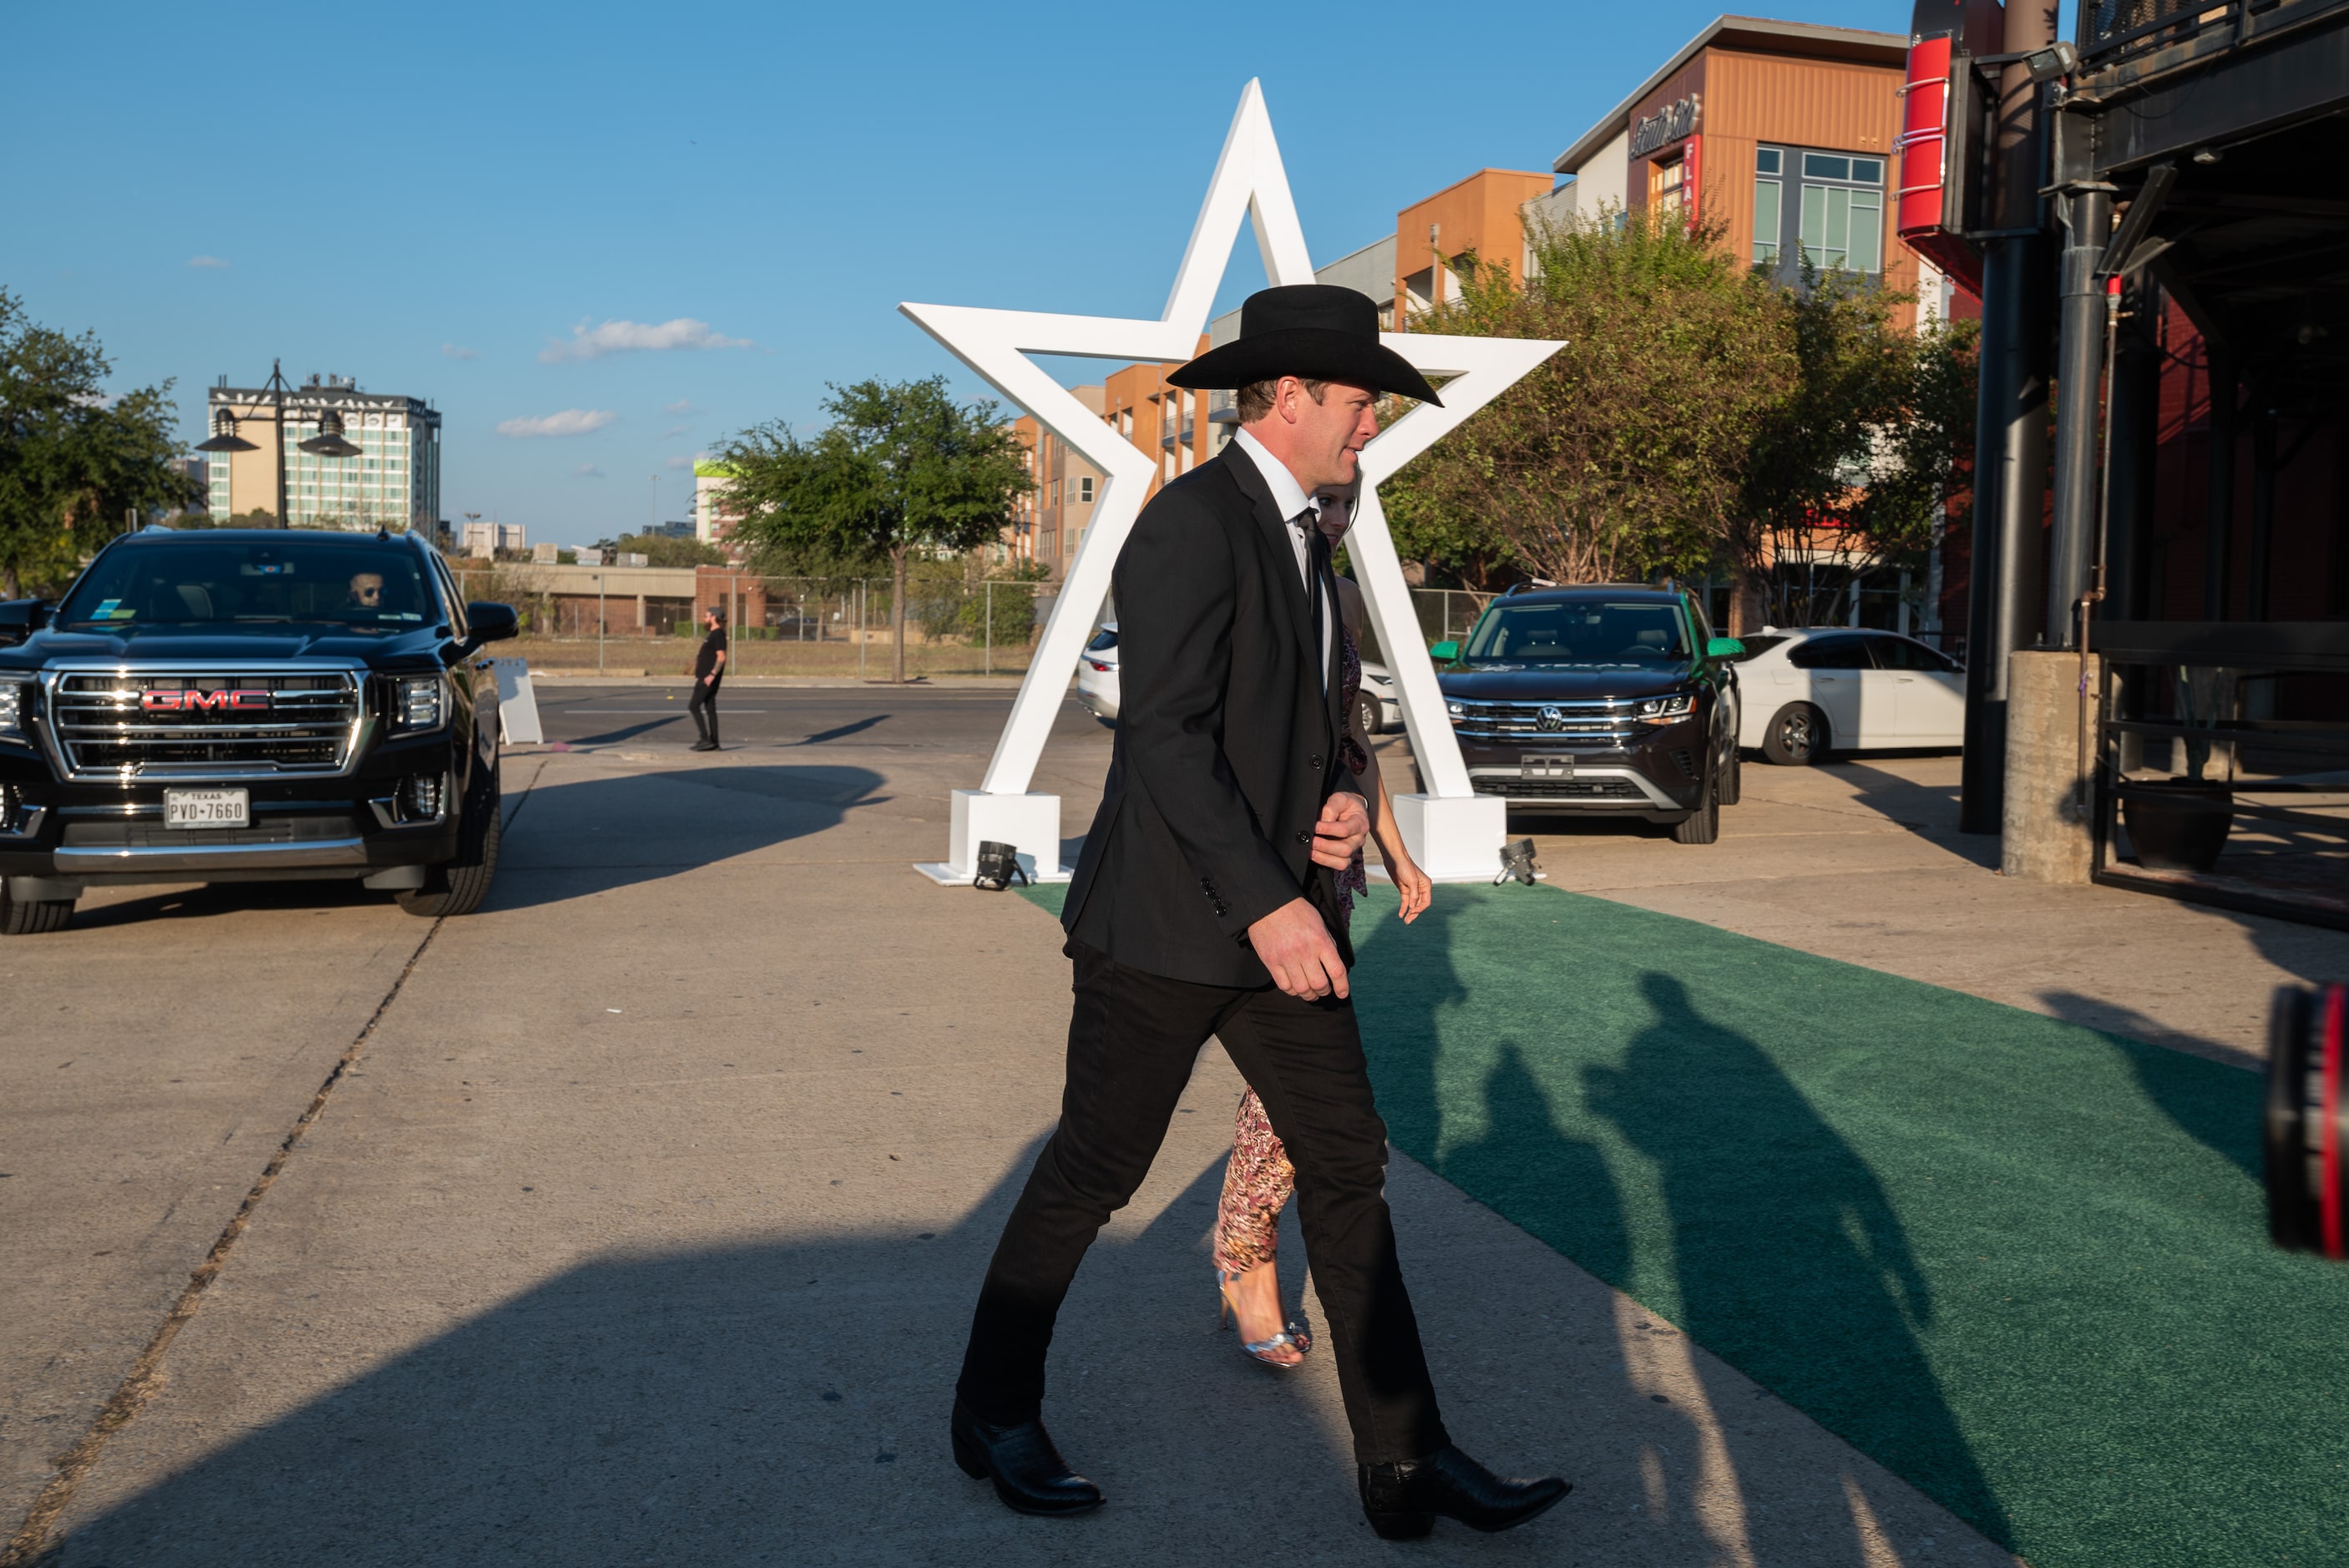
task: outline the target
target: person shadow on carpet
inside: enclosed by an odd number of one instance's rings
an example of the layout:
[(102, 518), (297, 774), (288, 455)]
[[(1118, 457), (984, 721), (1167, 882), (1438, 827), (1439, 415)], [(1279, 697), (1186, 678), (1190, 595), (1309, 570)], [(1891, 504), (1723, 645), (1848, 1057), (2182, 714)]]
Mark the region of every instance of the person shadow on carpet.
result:
[(1587, 1106), (1654, 1163), (1670, 1216), (1674, 1263), (1687, 1334), (2003, 1544), (2013, 1539), (2007, 1520), (1945, 1399), (1920, 1338), (1934, 1323), (1932, 1295), (1889, 1199), (1872, 1171), (1753, 1039), (1701, 1014), (1679, 979), (1650, 970), (1639, 981), (1654, 1019), (1632, 1039), (1619, 1065), (1585, 1068)]

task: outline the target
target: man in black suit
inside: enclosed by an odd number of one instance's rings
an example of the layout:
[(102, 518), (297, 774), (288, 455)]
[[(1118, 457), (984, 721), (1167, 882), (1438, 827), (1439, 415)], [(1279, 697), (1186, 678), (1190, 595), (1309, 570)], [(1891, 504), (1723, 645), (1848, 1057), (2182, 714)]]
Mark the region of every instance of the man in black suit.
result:
[(1292, 1163), (1310, 1268), (1326, 1314), (1370, 1522), (1390, 1539), (1426, 1534), (1439, 1513), (1492, 1531), (1530, 1519), (1566, 1493), (1563, 1480), (1501, 1481), (1452, 1446), (1440, 1418), (1383, 1197), (1385, 1144), (1348, 994), (1351, 953), (1333, 884), (1370, 830), (1365, 800), (1341, 788), (1338, 606), (1312, 495), (1351, 486), (1381, 390), (1436, 402), (1424, 378), (1379, 341), (1374, 305), (1351, 289), (1309, 285), (1266, 290), (1245, 302), (1241, 336), (1169, 377), (1175, 386), (1237, 388), (1242, 429), (1222, 454), (1166, 487), (1141, 514), (1117, 563), (1122, 710), (1109, 776), (1064, 908), (1075, 995), (1061, 1117), (1007, 1224), (982, 1288), (957, 1388), (951, 1431), (957, 1462), (1021, 1512), (1074, 1514), (1100, 1505), (1100, 1490), (1068, 1469), (1040, 1423), (1045, 1363), (1056, 1314), (1088, 1245), (1145, 1176), (1203, 1044), (1214, 1035), (1257, 1092)]

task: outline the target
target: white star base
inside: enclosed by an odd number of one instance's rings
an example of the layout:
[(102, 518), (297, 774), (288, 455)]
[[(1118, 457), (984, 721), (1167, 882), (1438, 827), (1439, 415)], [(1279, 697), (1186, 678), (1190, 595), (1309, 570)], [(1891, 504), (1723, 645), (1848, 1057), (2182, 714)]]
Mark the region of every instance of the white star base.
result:
[(1073, 877), (1073, 869), (1060, 864), (1061, 797), (1046, 793), (994, 794), (976, 789), (952, 790), (948, 860), (939, 862), (916, 862), (916, 869), (940, 885), (970, 885), (977, 873), (976, 857), (981, 841), (1011, 843), (1022, 869), (1034, 882), (1066, 882)]
[(1425, 794), (1392, 795), (1392, 808), (1406, 847), (1422, 870), (1435, 882), (1490, 882), (1500, 867), (1499, 849), (1506, 840), (1506, 802), (1496, 797), (1443, 797)]

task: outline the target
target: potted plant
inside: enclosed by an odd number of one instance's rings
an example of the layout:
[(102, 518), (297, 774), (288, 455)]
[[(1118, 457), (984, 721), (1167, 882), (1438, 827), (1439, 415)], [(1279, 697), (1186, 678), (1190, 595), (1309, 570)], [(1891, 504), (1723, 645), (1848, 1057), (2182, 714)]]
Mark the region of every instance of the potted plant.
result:
[[(2233, 810), (2230, 783), (2203, 778), (2210, 761), (2213, 741), (2189, 733), (2185, 741), (2187, 769), (2183, 778), (2128, 782), (2121, 798), (2121, 816), (2138, 861), (2147, 870), (2208, 872), (2213, 869), (2230, 833)], [(2215, 729), (2220, 713), (2232, 709), (2236, 680), (2233, 672), (2224, 668), (2178, 669), (2178, 703), (2182, 725), (2189, 728)], [(2228, 766), (2231, 775), (2232, 751), (2229, 747)]]

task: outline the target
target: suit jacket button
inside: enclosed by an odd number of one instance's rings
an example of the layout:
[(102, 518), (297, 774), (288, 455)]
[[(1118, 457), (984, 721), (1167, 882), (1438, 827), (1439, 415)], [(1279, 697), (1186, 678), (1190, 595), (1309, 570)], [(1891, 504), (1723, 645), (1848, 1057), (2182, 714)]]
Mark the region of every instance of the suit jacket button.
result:
[(1310, 768), (1319, 770), (1322, 765), (1322, 758), (1318, 753), (1310, 757)]
[(1295, 835), (1296, 841), (1301, 845), (1309, 845), (1312, 841), (1312, 834), (1308, 830), (1299, 830)]

